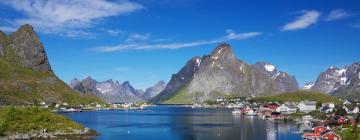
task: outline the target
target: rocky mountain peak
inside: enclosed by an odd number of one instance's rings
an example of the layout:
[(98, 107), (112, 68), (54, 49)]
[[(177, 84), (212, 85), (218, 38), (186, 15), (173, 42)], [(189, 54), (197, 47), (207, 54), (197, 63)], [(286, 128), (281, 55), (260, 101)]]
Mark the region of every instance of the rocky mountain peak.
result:
[(314, 82), (309, 82), (305, 84), (301, 89), (305, 90), (309, 90), (314, 86)]
[(8, 44), (10, 47), (14, 52), (18, 59), (19, 60), (15, 60), (20, 63), (20, 65), (24, 66), (24, 67), (33, 69), (35, 71), (48, 72), (52, 72), (46, 53), (44, 48), (33, 28), (31, 25), (27, 24), (21, 27), (10, 35)]
[(124, 86), (131, 86), (129, 81), (125, 81), (121, 84)]
[(157, 82), (154, 86), (147, 88), (143, 95), (144, 98), (146, 99), (150, 99), (154, 97), (160, 93), (166, 86), (166, 83), (165, 82), (161, 80), (162, 81)]
[(155, 84), (155, 86), (158, 85), (165, 85), (166, 84), (165, 81), (161, 80)]
[(91, 76), (87, 76), (84, 80), (83, 78), (83, 81), (95, 81)]
[[(200, 102), (216, 98), (230, 94), (236, 94), (236, 96), (263, 95), (268, 95), (275, 94), (283, 90), (287, 91), (292, 90), (298, 90), (298, 85), (294, 77), (287, 74), (285, 77), (281, 76), (272, 78), (272, 77), (256, 69), (245, 62), (237, 59), (232, 50), (230, 45), (226, 44), (221, 44), (215, 48), (210, 55), (206, 55), (202, 58), (195, 57), (187, 62), (185, 66), (177, 73), (173, 75), (170, 81), (161, 93), (153, 98), (153, 102), (180, 103), (187, 103)], [(276, 75), (275, 66), (272, 70), (274, 71), (273, 75)], [(262, 64), (261, 69), (266, 70)]]
[(81, 85), (81, 81), (76, 78), (75, 78), (70, 82), (69, 86), (72, 88), (73, 88), (79, 85), (80, 83)]
[(231, 62), (236, 61), (236, 58), (232, 50), (230, 45), (225, 43), (219, 45), (214, 49), (210, 55), (210, 58), (215, 61), (220, 61)]
[(109, 79), (103, 82), (111, 83), (113, 83), (115, 82), (111, 79)]

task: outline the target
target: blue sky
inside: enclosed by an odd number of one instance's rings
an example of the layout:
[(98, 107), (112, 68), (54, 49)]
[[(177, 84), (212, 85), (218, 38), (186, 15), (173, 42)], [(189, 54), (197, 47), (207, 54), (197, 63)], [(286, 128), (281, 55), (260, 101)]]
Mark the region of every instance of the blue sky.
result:
[(81, 79), (89, 75), (100, 81), (111, 79), (122, 81), (128, 80), (137, 88), (147, 88), (160, 80), (169, 81), (172, 74), (177, 72), (191, 57), (208, 54), (220, 43), (225, 42), (230, 43), (237, 57), (251, 64), (260, 61), (266, 61), (276, 65), (278, 69), (295, 75), (301, 86), (307, 82), (316, 80), (318, 74), (331, 66), (343, 67), (360, 60), (360, 1), (289, 1), (281, 0), (277, 1), (199, 0), (143, 0), (130, 1), (117, 0), (113, 1), (107, 0), (80, 1), (60, 0), (49, 1), (43, 0), (13, 0), (13, 1), (0, 1), (0, 29), (8, 33), (12, 32), (22, 25), (27, 23), (33, 25), (46, 49), (52, 68), (61, 79), (68, 82), (75, 77)]

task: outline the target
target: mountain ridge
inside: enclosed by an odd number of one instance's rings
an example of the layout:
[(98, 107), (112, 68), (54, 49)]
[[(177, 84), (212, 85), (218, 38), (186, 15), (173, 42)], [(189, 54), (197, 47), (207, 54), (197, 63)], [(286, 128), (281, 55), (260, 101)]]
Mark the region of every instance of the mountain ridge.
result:
[(95, 95), (101, 98), (110, 103), (129, 102), (143, 102), (148, 100), (159, 93), (163, 88), (162, 88), (165, 83), (164, 81), (160, 81), (153, 86), (148, 88), (144, 91), (141, 89), (136, 89), (131, 85), (129, 81), (125, 81), (121, 83), (118, 81), (114, 81), (111, 79), (104, 81), (100, 82), (95, 80), (89, 76), (84, 79), (80, 81), (76, 78), (73, 79), (69, 84), (70, 87), (75, 90), (81, 93), (86, 94)]
[[(180, 103), (182, 104), (206, 101), (226, 95), (238, 96), (265, 95), (280, 93), (276, 81), (263, 72), (257, 69), (253, 66), (243, 61), (236, 58), (229, 44), (220, 44), (208, 55), (201, 57), (194, 57), (188, 61), (185, 65), (178, 73), (174, 74), (164, 90), (157, 96), (154, 97), (153, 102), (164, 103)], [(298, 87), (297, 82), (295, 87), (296, 88)], [(288, 74), (284, 75), (288, 77)]]

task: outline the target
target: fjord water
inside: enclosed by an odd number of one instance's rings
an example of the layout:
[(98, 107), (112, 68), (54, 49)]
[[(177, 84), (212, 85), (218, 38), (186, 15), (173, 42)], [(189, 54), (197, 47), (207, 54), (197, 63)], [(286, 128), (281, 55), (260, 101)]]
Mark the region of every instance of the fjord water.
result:
[(150, 107), (143, 110), (124, 110), (102, 111), (71, 113), (67, 113), (63, 114), (80, 123), (90, 128), (97, 130), (101, 135), (95, 138), (102, 140), (115, 140), (119, 139), (126, 140), (149, 139), (184, 140), (267, 140), (301, 140), (301, 135), (295, 133), (299, 131), (300, 127), (294, 123), (288, 122), (288, 123), (263, 120), (257, 117), (243, 116), (233, 116), (230, 109), (197, 109), (175, 106), (158, 106), (156, 107)]

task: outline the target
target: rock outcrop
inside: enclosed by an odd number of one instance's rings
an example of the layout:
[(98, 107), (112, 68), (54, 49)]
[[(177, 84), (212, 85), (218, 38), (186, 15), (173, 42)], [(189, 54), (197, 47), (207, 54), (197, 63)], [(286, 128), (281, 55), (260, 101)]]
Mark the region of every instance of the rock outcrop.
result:
[(44, 48), (37, 35), (33, 29), (33, 27), (27, 24), (23, 26), (18, 30), (10, 35), (8, 43), (8, 45), (12, 50), (17, 57), (20, 64), (21, 65), (27, 68), (31, 68), (35, 71), (46, 72), (50, 72), (51, 68)]

